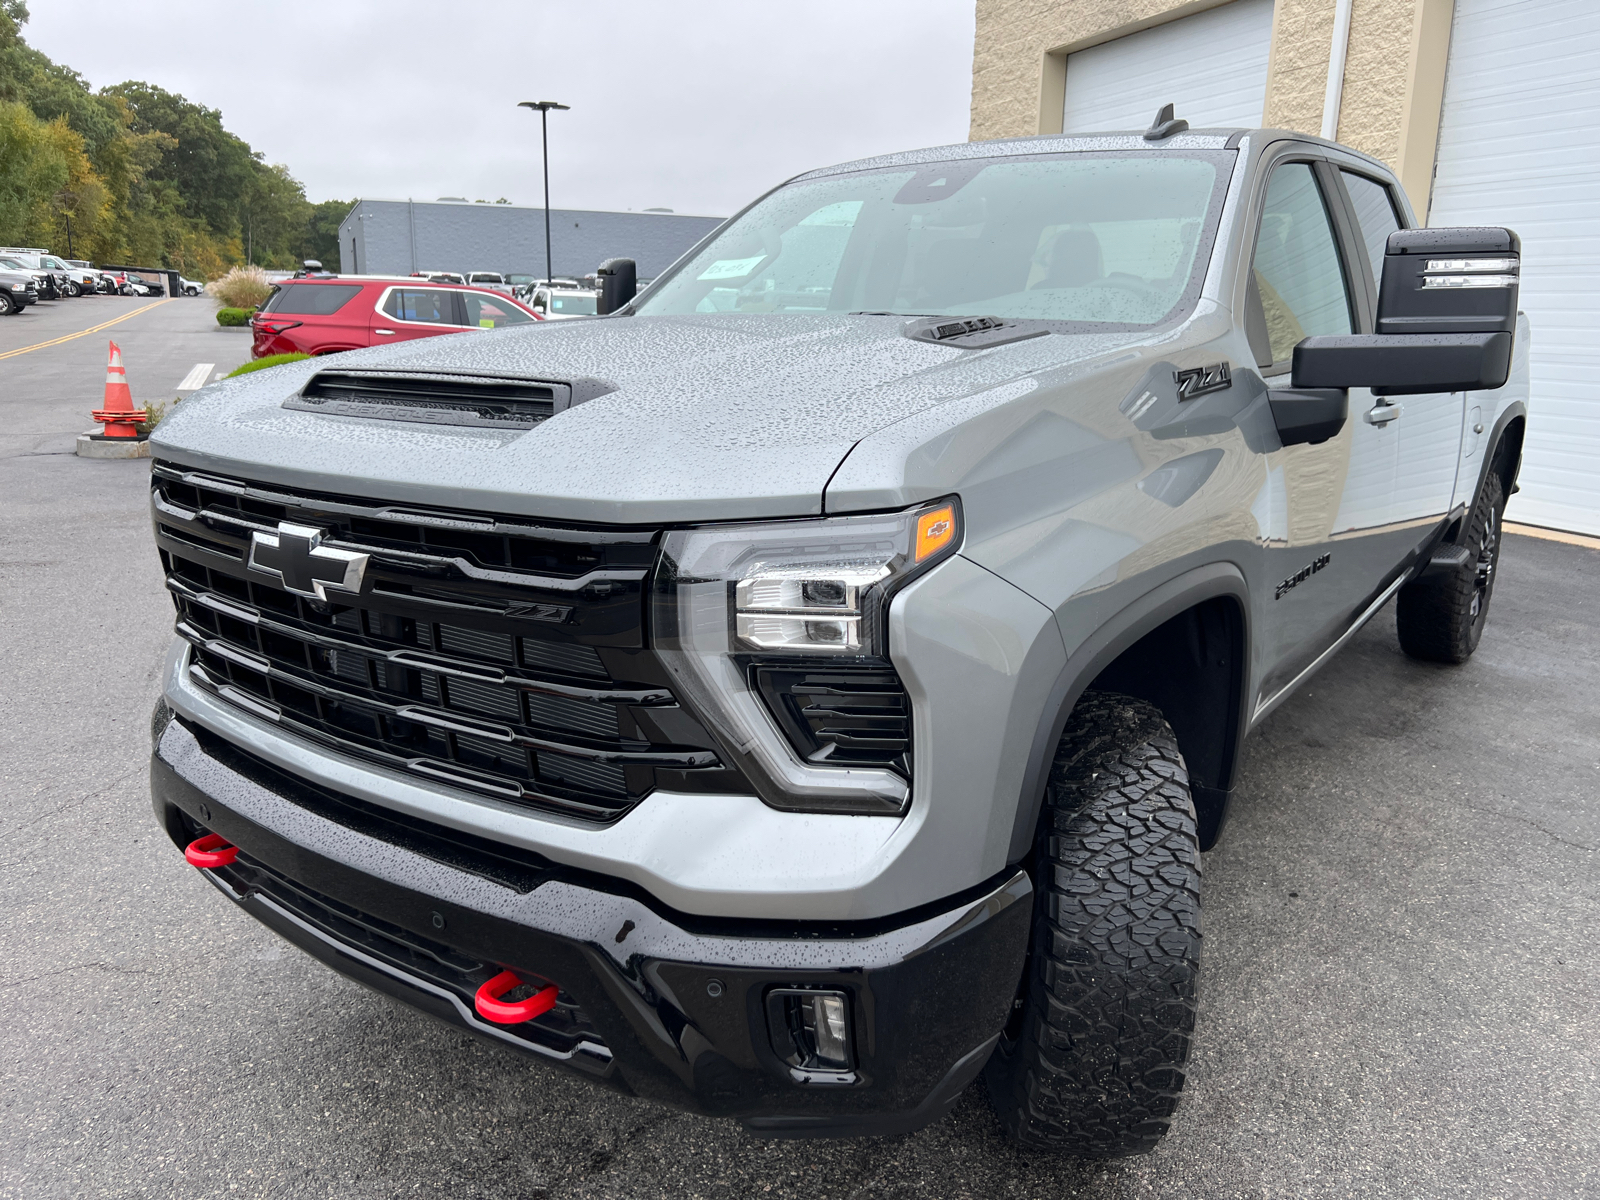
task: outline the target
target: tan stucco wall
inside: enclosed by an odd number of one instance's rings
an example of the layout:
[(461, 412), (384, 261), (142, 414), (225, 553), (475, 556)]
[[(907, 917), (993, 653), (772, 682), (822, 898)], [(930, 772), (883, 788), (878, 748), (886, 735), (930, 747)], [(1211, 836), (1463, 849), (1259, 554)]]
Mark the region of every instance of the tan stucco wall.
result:
[[(980, 140), (1060, 132), (1067, 53), (1217, 5), (1212, 0), (977, 0), (970, 138)], [(1354, 0), (1337, 139), (1387, 162), (1397, 170), (1420, 216), (1425, 213), (1432, 173), (1453, 0)], [(1335, 0), (1276, 0), (1264, 115), (1265, 125), (1314, 134), (1320, 132), (1334, 27)]]

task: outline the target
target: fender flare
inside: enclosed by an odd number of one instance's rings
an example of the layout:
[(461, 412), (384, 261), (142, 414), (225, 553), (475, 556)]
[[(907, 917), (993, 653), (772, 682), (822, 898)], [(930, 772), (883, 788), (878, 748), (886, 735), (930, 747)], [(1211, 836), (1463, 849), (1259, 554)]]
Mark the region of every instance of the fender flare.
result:
[[(1242, 570), (1232, 562), (1213, 562), (1187, 571), (1150, 590), (1106, 620), (1072, 652), (1050, 692), (1033, 739), (1012, 829), (1007, 862), (1019, 863), (1031, 850), (1045, 795), (1049, 767), (1075, 703), (1093, 680), (1126, 650), (1167, 621), (1207, 599), (1228, 598), (1237, 602), (1242, 629), (1237, 685), (1237, 711), (1233, 715), (1233, 743), (1229, 760), (1229, 776), (1238, 766), (1240, 745), (1248, 729), (1247, 713), (1251, 638), (1249, 588)], [(1222, 780), (1220, 803), (1225, 807), (1230, 778)], [(1202, 840), (1206, 848), (1215, 841), (1216, 827)]]
[[(1506, 432), (1513, 421), (1520, 420), (1526, 423), (1527, 413), (1525, 404), (1521, 400), (1512, 402), (1497, 419), (1485, 444), (1485, 451), (1472, 497), (1473, 506), (1481, 493), (1489, 472), (1493, 469), (1499, 456)], [(1512, 463), (1506, 481), (1505, 494), (1508, 501), (1515, 485), (1521, 463), (1521, 445), (1518, 445), (1517, 461)]]

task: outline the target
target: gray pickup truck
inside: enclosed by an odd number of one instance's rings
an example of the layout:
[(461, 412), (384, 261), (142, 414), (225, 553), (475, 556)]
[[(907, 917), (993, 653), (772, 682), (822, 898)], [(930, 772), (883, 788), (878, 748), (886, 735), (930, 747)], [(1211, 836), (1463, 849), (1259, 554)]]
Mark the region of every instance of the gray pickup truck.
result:
[(1022, 1146), (1106, 1157), (1148, 1151), (1167, 1130), (1186, 1074), (1201, 946), (1200, 857), (1222, 829), (1245, 736), (1392, 599), (1407, 654), (1461, 664), (1477, 645), (1494, 585), (1500, 515), (1517, 473), (1528, 405), (1527, 330), (1517, 311), (1519, 240), (1499, 228), (1420, 230), (1390, 170), (1347, 147), (1275, 130), (1190, 130), (1168, 112), (1147, 132), (958, 145), (845, 164), (795, 177), (731, 219), (638, 296), (611, 270), (601, 317), (355, 351), (216, 383), (185, 402), (153, 435), (152, 518), (178, 625), (152, 730), (156, 817), (190, 863), (235, 904), (337, 971), (467, 1030), (615, 1089), (791, 1136), (907, 1132), (940, 1117), (982, 1075), (1007, 1134)]

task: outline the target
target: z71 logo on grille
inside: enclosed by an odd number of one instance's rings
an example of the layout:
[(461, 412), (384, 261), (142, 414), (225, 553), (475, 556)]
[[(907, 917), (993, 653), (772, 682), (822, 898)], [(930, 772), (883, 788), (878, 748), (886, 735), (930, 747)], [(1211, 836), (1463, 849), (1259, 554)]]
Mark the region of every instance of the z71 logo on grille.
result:
[(361, 592), (369, 555), (321, 545), (327, 530), (279, 521), (276, 534), (253, 531), (248, 561), (249, 570), (277, 580), (286, 591), (326, 602), (328, 588), (356, 594)]

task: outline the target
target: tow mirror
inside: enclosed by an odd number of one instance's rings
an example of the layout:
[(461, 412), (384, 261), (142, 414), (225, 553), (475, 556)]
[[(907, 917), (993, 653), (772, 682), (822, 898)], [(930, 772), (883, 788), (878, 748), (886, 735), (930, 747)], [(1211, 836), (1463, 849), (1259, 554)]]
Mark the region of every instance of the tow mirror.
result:
[(1503, 386), (1509, 377), (1519, 293), (1520, 242), (1515, 232), (1499, 227), (1400, 230), (1389, 236), (1382, 272), (1376, 334), (1308, 337), (1294, 347), (1293, 384), (1296, 389), (1367, 387), (1380, 396), (1493, 389)]
[(597, 272), (600, 285), (600, 293), (597, 304), (597, 312), (601, 315), (613, 313), (627, 305), (637, 293), (637, 276), (635, 260), (625, 258), (612, 258), (601, 264)]

